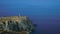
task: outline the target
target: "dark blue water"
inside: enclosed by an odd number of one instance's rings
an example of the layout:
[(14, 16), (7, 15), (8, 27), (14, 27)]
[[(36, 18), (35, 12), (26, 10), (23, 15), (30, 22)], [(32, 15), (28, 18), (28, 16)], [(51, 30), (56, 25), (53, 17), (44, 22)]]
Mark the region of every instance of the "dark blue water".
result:
[(60, 28), (59, 24), (45, 24), (45, 26), (42, 26), (41, 23), (39, 27), (37, 26), (35, 30), (36, 31), (31, 32), (30, 34), (60, 34)]

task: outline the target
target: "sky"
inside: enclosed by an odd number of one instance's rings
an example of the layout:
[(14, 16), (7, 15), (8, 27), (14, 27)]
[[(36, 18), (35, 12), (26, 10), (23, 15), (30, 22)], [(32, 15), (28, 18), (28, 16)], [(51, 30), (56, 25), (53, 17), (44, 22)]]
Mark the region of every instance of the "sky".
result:
[[(60, 34), (59, 31), (60, 33), (60, 0), (0, 0), (0, 17), (5, 16), (13, 16), (17, 15), (18, 16), (20, 12), (21, 15), (22, 16), (29, 16), (29, 17), (35, 25), (36, 24), (37, 24), (36, 31), (36, 33), (35, 34), (39, 33), (42, 34), (47, 33), (47, 32), (52, 34)], [(20, 8), (20, 11), (18, 9), (16, 8)], [(56, 33), (54, 33), (54, 32), (55, 32)]]

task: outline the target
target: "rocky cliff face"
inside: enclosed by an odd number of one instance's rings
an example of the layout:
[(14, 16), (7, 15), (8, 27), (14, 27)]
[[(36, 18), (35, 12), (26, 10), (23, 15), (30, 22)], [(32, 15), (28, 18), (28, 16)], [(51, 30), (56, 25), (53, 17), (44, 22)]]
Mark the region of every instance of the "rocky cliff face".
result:
[(24, 31), (31, 32), (34, 28), (34, 27), (31, 20), (26, 16), (13, 16), (9, 17), (1, 17), (0, 20), (0, 31), (13, 31), (17, 32)]

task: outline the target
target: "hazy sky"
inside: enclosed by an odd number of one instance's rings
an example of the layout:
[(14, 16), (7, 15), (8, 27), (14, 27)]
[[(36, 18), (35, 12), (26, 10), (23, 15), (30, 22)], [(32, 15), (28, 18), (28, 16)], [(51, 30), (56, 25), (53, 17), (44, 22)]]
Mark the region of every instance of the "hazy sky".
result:
[(9, 16), (7, 15), (11, 16), (14, 15), (18, 15), (19, 12), (18, 12), (17, 8), (21, 8), (20, 11), (21, 15), (32, 16), (35, 18), (33, 19), (52, 19), (57, 20), (55, 19), (59, 20), (58, 19), (60, 20), (60, 15), (59, 17), (60, 13), (60, 0), (0, 0), (0, 16)]

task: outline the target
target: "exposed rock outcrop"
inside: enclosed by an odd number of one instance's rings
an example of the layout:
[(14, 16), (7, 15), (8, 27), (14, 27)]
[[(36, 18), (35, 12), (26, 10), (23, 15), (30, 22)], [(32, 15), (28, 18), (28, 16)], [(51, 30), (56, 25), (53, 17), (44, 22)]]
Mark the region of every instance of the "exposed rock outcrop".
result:
[(11, 16), (9, 17), (1, 17), (0, 20), (0, 31), (8, 31), (19, 32), (24, 31), (31, 32), (34, 28), (32, 21), (26, 16)]

